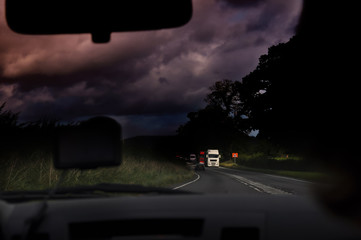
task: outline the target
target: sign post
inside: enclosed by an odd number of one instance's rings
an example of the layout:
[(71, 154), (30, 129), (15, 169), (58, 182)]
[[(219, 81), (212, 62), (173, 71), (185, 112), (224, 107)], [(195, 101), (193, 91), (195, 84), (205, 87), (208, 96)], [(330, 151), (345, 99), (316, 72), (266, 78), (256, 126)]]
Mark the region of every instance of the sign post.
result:
[(236, 158), (238, 158), (238, 153), (232, 153), (232, 157), (234, 161), (235, 164), (236, 162)]

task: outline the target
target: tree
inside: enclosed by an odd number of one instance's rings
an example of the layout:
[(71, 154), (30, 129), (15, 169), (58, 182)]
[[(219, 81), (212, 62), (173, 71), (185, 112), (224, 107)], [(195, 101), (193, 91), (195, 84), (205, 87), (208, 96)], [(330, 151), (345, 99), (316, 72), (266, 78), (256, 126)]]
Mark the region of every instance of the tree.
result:
[(196, 112), (190, 112), (187, 116), (190, 120), (185, 124), (180, 126), (177, 131), (179, 136), (184, 138), (184, 139), (188, 144), (190, 149), (194, 149), (195, 151), (207, 149), (212, 148), (224, 149), (228, 148), (231, 142), (238, 136), (243, 134), (238, 132), (234, 124), (233, 120), (223, 109), (216, 106), (209, 105), (209, 106)]
[[(247, 134), (251, 130), (259, 130), (259, 138), (269, 139), (277, 143), (290, 145), (292, 143), (301, 149), (303, 144), (310, 146), (313, 138), (321, 140), (332, 131), (332, 125), (328, 124), (332, 110), (329, 103), (333, 102), (335, 107), (338, 103), (331, 99), (333, 93), (325, 91), (329, 86), (322, 78), (321, 85), (312, 74), (312, 70), (320, 72), (308, 51), (305, 51), (302, 38), (295, 36), (287, 42), (270, 47), (267, 54), (261, 56), (256, 69), (244, 77), (241, 82), (228, 80), (219, 81), (210, 87), (210, 92), (205, 99), (208, 107), (215, 107), (224, 112), (224, 116), (237, 134)], [(195, 120), (190, 116), (190, 122)]]
[(0, 107), (0, 131), (4, 133), (4, 132), (9, 130), (9, 128), (13, 128), (17, 126), (18, 122), (19, 113), (14, 113), (10, 110), (3, 111), (6, 105), (6, 102), (4, 102)]
[(225, 79), (226, 80), (218, 81), (210, 87), (211, 92), (206, 96), (205, 101), (208, 105), (218, 107), (222, 109), (228, 116), (235, 117), (240, 114), (240, 104), (239, 93), (237, 90), (237, 85), (241, 83)]
[(9, 148), (10, 147), (16, 148), (16, 144), (19, 140), (18, 138), (19, 134), (18, 119), (19, 113), (14, 113), (10, 110), (4, 110), (5, 106), (6, 106), (6, 102), (5, 102), (0, 105), (0, 153), (1, 155), (4, 151), (4, 150)]
[(313, 127), (320, 115), (317, 105), (319, 104), (318, 98), (322, 93), (322, 89), (320, 89), (307, 67), (307, 59), (311, 56), (305, 56), (301, 46), (302, 43), (297, 35), (286, 43), (282, 43), (275, 46), (270, 47), (267, 54), (260, 57), (259, 64), (255, 70), (243, 78), (244, 93), (240, 95), (244, 98), (245, 103), (245, 107), (253, 127), (260, 130), (260, 137), (264, 137), (272, 139), (278, 142), (284, 142), (288, 143), (293, 142), (297, 145), (310, 138), (314, 131)]
[(224, 111), (225, 116), (229, 117), (229, 124), (232, 124), (235, 132), (239, 132), (241, 134), (249, 134), (251, 127), (247, 118), (247, 113), (244, 106), (244, 99), (241, 98), (241, 94), (243, 93), (243, 84), (238, 81), (233, 81), (225, 79), (225, 80), (215, 82), (215, 84), (210, 87), (211, 92), (206, 96), (205, 101), (208, 105), (213, 107), (218, 108)]

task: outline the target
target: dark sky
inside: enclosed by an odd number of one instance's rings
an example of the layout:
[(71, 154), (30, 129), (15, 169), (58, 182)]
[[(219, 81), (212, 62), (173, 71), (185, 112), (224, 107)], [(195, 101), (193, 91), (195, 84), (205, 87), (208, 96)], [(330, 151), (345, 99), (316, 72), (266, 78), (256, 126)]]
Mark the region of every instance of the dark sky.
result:
[(270, 46), (288, 40), (293, 34), (301, 9), (302, 0), (193, 0), (193, 18), (187, 25), (177, 29), (129, 33), (113, 33), (110, 44), (93, 44), (89, 34), (48, 36), (25, 36), (11, 32), (5, 23), (4, 10), (4, 0), (0, 0), (0, 103), (6, 101), (8, 109), (21, 113), (20, 117), (23, 121), (34, 120), (47, 116), (66, 121), (96, 115), (110, 115), (116, 117), (123, 126), (125, 137), (140, 135), (174, 134), (178, 126), (186, 121), (186, 114), (191, 111), (196, 111), (204, 106), (203, 100), (213, 82), (224, 79), (240, 80), (257, 66), (259, 56), (265, 54)]

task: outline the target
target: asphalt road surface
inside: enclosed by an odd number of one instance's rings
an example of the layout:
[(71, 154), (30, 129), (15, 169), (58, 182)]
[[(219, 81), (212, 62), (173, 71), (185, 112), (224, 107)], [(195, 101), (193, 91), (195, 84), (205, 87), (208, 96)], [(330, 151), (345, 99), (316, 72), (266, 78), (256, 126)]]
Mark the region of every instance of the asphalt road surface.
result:
[(306, 195), (310, 194), (310, 188), (312, 184), (311, 182), (285, 177), (261, 173), (239, 170), (230, 169), (221, 167), (207, 167), (205, 171), (195, 171), (196, 177), (194, 180), (175, 187), (173, 188), (187, 191), (203, 193), (219, 193), (242, 194), (266, 194), (289, 195)]

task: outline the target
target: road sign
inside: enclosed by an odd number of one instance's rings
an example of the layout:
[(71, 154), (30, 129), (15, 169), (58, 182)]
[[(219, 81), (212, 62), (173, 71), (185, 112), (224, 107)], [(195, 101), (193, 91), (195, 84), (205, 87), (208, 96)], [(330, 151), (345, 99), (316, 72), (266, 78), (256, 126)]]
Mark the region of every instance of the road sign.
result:
[(238, 153), (232, 153), (232, 157), (234, 158), (238, 158)]

